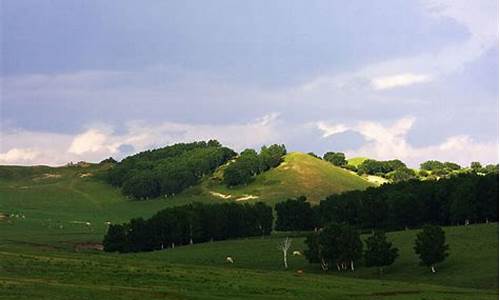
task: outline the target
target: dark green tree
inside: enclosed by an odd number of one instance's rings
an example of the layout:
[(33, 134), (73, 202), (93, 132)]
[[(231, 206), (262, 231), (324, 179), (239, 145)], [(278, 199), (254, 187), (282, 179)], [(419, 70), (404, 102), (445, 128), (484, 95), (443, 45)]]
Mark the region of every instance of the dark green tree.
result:
[(387, 241), (386, 234), (382, 231), (376, 231), (371, 236), (367, 238), (366, 243), (366, 249), (364, 255), (366, 266), (371, 267), (378, 267), (380, 275), (384, 274), (383, 273), (383, 268), (386, 266), (392, 265), (395, 260), (398, 256), (398, 252), (399, 250), (395, 247), (393, 247), (391, 242)]
[(416, 254), (420, 257), (421, 263), (423, 265), (430, 267), (433, 273), (436, 272), (436, 264), (445, 260), (445, 258), (449, 255), (448, 251), (449, 247), (445, 242), (445, 234), (441, 227), (434, 225), (425, 225), (422, 229), (417, 235), (414, 248)]
[(314, 228), (316, 223), (314, 219), (315, 213), (311, 207), (310, 203), (307, 202), (305, 197), (303, 196), (296, 199), (289, 199), (286, 201), (275, 204), (275, 209), (277, 217), (276, 222), (275, 229), (278, 231), (299, 231), (310, 230)]
[(430, 161), (426, 161), (420, 164), (420, 168), (424, 170), (431, 171), (433, 171), (438, 169), (442, 169), (444, 168), (444, 164), (442, 162), (434, 160), (428, 160)]
[(405, 167), (401, 167), (387, 174), (387, 178), (391, 179), (394, 182), (399, 182), (406, 181), (412, 179), (416, 177), (415, 171), (411, 169)]
[(445, 168), (450, 170), (452, 171), (456, 170), (460, 170), (461, 168), (462, 167), (458, 164), (453, 162), (445, 162), (444, 165)]
[(342, 166), (347, 165), (347, 161), (345, 158), (345, 154), (341, 152), (328, 152), (324, 154), (323, 158), (324, 160), (329, 162), (336, 166)]
[(329, 224), (320, 230), (309, 235), (306, 240), (307, 249), (304, 253), (309, 262), (314, 263), (320, 263), (321, 268), (326, 272), (331, 266), (335, 266), (340, 271), (351, 269), (353, 272), (355, 263), (361, 257), (363, 245), (358, 231), (352, 226), (345, 224)]
[(117, 224), (111, 224), (108, 229), (107, 233), (104, 238), (103, 243), (104, 251), (109, 252), (126, 252), (128, 247), (127, 232), (127, 227), (123, 225)]
[(470, 167), (474, 172), (480, 172), (482, 168), (482, 166), (480, 162), (474, 161), (476, 162), (471, 162)]

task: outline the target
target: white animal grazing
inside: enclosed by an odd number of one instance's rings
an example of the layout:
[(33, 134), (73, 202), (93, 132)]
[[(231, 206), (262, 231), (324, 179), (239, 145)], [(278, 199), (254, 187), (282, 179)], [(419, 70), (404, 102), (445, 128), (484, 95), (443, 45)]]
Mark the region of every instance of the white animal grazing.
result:
[(301, 252), (296, 250), (297, 251), (293, 251), (292, 255), (295, 256), (300, 256), (303, 254)]
[(233, 264), (234, 262), (234, 261), (232, 257), (228, 256), (227, 258), (226, 256), (226, 262)]

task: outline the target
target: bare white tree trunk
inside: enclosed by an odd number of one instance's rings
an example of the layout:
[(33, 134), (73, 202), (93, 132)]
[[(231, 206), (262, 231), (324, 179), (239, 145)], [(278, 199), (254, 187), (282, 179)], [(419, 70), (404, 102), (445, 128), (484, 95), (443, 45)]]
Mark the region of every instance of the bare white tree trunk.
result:
[(352, 271), (356, 270), (354, 268), (354, 263), (352, 259), (351, 262), (351, 271)]
[(291, 244), (292, 240), (287, 237), (279, 244), (278, 245), (278, 249), (282, 251), (283, 255), (283, 260), (285, 269), (286, 268), (288, 268), (287, 259), (287, 257), (288, 251), (291, 246)]
[[(328, 269), (328, 263), (325, 262), (323, 258), (321, 260), (321, 269), (322, 267), (323, 271), (327, 271)], [(338, 263), (337, 266), (338, 268)]]
[(432, 265), (431, 268), (432, 272), (435, 273), (436, 272), (435, 265)]

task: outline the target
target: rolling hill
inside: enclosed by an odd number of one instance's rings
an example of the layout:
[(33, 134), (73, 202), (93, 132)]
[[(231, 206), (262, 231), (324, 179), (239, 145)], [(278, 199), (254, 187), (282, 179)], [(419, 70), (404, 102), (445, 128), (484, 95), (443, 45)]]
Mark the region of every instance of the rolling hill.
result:
[[(60, 233), (71, 234), (85, 227), (87, 222), (92, 223), (90, 231), (96, 233), (96, 240), (100, 240), (106, 229), (106, 222), (124, 222), (135, 217), (148, 217), (163, 208), (195, 202), (248, 201), (263, 201), (273, 204), (291, 197), (306, 195), (313, 203), (333, 193), (357, 189), (363, 189), (374, 185), (353, 173), (337, 167), (306, 154), (296, 152), (286, 155), (284, 162), (278, 167), (257, 176), (254, 182), (244, 187), (227, 188), (220, 182), (223, 166), (211, 176), (204, 178), (200, 184), (192, 187), (173, 197), (155, 199), (144, 201), (134, 201), (123, 196), (119, 190), (95, 178), (96, 173), (108, 166), (95, 164), (86, 164), (53, 168), (42, 166), (31, 167), (9, 166), (0, 166), (0, 214), (18, 215), (18, 218), (10, 218), (9, 222), (18, 223), (29, 232), (39, 232), (40, 239), (57, 238)], [(18, 233), (3, 232), (15, 239), (22, 238)]]
[(364, 178), (359, 176), (353, 172), (335, 166), (330, 163), (304, 153), (297, 152), (293, 152), (286, 155), (283, 162), (277, 167), (268, 171), (258, 175), (253, 182), (245, 186), (241, 186), (229, 188), (221, 184), (222, 174), (222, 170), (218, 170), (212, 177), (206, 179), (201, 185), (201, 189), (203, 193), (207, 193), (222, 199), (232, 199), (237, 201), (254, 200), (261, 200), (273, 202), (277, 202), (289, 198), (305, 195), (311, 203), (317, 203), (322, 199), (331, 194), (352, 190), (362, 190), (375, 185)]

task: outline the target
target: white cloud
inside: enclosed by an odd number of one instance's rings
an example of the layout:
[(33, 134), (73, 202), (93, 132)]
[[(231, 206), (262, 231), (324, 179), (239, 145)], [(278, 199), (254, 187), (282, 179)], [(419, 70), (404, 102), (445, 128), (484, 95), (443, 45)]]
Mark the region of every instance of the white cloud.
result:
[(8, 151), (4, 153), (0, 153), (0, 164), (22, 164), (29, 163), (37, 158), (40, 154), (38, 151), (30, 149), (24, 148), (13, 148)]
[[(378, 122), (365, 121), (344, 128), (362, 135), (366, 142), (359, 148), (346, 151), (347, 156), (351, 157), (360, 156), (364, 156), (377, 159), (400, 159), (412, 166), (417, 166), (422, 162), (430, 159), (448, 161), (454, 161), (463, 165), (467, 165), (472, 161), (480, 161), (484, 163), (498, 162), (498, 142), (476, 142), (471, 137), (464, 135), (451, 136), (441, 143), (434, 145), (419, 147), (411, 145), (407, 140), (407, 135), (415, 123), (416, 119), (412, 117), (404, 117), (389, 125), (384, 125)], [(334, 128), (336, 124), (329, 124), (325, 122), (318, 122), (316, 127), (323, 132), (324, 137), (333, 136), (329, 132), (329, 128)], [(326, 128), (323, 124), (327, 124)]]
[(179, 142), (188, 142), (202, 140), (217, 139), (222, 143), (238, 151), (248, 147), (256, 148), (266, 144), (283, 142), (276, 126), (279, 122), (279, 114), (272, 113), (247, 123), (221, 124), (194, 124), (170, 122), (165, 122), (154, 124), (150, 124), (138, 121), (128, 123), (124, 133), (118, 134), (109, 129), (97, 128), (91, 128), (75, 136), (67, 134), (57, 134), (42, 132), (20, 131), (2, 132), (2, 149), (7, 149), (5, 153), (0, 152), (0, 164), (22, 164), (35, 165), (39, 164), (56, 165), (61, 165), (71, 161), (86, 161), (97, 162), (112, 155), (116, 158), (122, 158), (123, 154), (119, 150), (121, 146), (132, 146), (135, 152), (167, 145)]
[(407, 86), (419, 83), (427, 82), (431, 80), (431, 77), (427, 75), (423, 75), (407, 73), (405, 74), (399, 74), (395, 75), (378, 77), (371, 80), (371, 84), (375, 90), (381, 90)]
[(109, 139), (108, 134), (97, 129), (91, 129), (76, 136), (70, 146), (68, 150), (69, 153), (80, 155), (89, 152), (106, 152), (112, 154), (116, 153), (119, 145), (115, 144), (107, 144)]
[(321, 121), (317, 123), (318, 130), (319, 128), (323, 133), (322, 137), (324, 138), (333, 135), (347, 131), (349, 128), (343, 124), (339, 124), (333, 125), (326, 122), (321, 122)]

